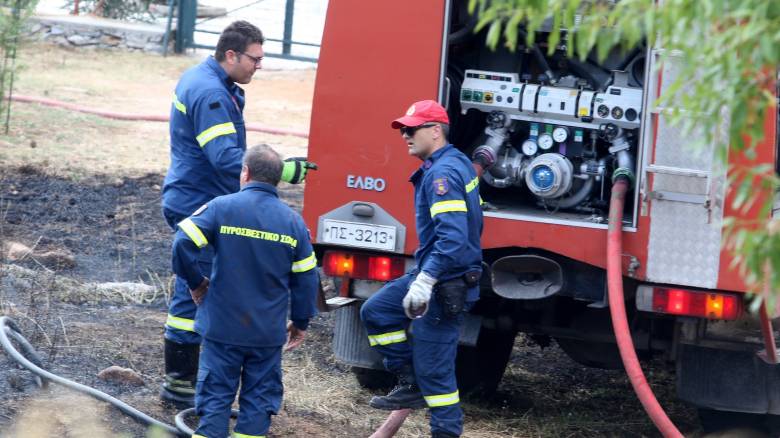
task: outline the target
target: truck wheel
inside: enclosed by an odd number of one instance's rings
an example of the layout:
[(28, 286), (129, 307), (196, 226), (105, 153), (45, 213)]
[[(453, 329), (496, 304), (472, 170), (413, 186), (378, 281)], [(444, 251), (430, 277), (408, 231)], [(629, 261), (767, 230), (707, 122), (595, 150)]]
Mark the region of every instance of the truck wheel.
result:
[(396, 384), (396, 379), (394, 375), (388, 371), (366, 368), (356, 367), (352, 367), (352, 371), (355, 376), (357, 381), (362, 388), (373, 390), (386, 389), (392, 388)]
[(584, 366), (606, 369), (620, 369), (623, 367), (618, 348), (616, 344), (580, 340), (564, 338), (555, 338), (557, 343), (561, 348), (571, 359)]
[(460, 346), (456, 362), (456, 374), (460, 393), (467, 394), (490, 395), (495, 392), (502, 378), (509, 360), (514, 343), (516, 333), (495, 330), (482, 327), (475, 347)]

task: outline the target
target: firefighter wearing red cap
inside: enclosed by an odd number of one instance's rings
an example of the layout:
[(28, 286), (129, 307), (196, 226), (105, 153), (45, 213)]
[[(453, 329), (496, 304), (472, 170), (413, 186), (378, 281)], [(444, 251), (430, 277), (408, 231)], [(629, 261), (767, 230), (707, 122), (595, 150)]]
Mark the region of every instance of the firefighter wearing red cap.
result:
[[(463, 419), (455, 373), (455, 360), (460, 327), (465, 313), (478, 300), (478, 284), (481, 273), (481, 247), (482, 217), (478, 189), (478, 178), (470, 159), (447, 141), (449, 119), (445, 109), (435, 101), (427, 100), (414, 103), (404, 116), (392, 122), (392, 128), (399, 130), (408, 147), (409, 154), (424, 162), (410, 178), (415, 190), (416, 227), (420, 244), (415, 254), (417, 267), (399, 279), (388, 283), (362, 306), (361, 315), (369, 336), (369, 344), (383, 354), (386, 368), (398, 376), (398, 385), (386, 396), (371, 398), (370, 405), (375, 408), (389, 410), (430, 407), (432, 436), (440, 438), (461, 436)], [(413, 338), (407, 335), (411, 325)]]

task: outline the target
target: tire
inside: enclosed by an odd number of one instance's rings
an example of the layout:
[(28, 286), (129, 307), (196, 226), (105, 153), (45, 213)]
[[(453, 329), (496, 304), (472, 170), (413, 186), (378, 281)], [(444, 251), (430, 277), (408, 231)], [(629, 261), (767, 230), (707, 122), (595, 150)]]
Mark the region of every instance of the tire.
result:
[(514, 343), (516, 333), (500, 331), (483, 327), (480, 332), (476, 347), (459, 347), (456, 363), (456, 373), (459, 390), (463, 395), (470, 395), (487, 396), (495, 393), (507, 366)]
[(557, 343), (561, 348), (571, 359), (580, 364), (585, 366), (604, 369), (622, 369), (623, 365), (621, 360), (620, 353), (616, 344), (580, 340), (564, 338), (555, 338)]
[(366, 368), (352, 367), (352, 371), (359, 385), (363, 388), (371, 390), (382, 390), (391, 388), (396, 384), (396, 379), (394, 375), (388, 371)]

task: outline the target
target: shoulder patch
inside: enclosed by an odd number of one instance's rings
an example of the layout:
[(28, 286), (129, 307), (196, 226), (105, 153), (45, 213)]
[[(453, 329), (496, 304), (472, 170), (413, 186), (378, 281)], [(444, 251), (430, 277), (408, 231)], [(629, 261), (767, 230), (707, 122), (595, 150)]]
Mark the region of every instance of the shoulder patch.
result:
[(220, 106), (220, 102), (216, 101), (218, 102), (213, 102), (209, 104), (209, 109), (213, 109), (211, 110), (218, 109)]
[(200, 214), (208, 208), (208, 204), (204, 204), (196, 210), (192, 215), (192, 216), (196, 216)]
[(438, 178), (433, 181), (434, 191), (437, 195), (442, 195), (446, 194), (449, 190), (449, 184), (447, 178)]

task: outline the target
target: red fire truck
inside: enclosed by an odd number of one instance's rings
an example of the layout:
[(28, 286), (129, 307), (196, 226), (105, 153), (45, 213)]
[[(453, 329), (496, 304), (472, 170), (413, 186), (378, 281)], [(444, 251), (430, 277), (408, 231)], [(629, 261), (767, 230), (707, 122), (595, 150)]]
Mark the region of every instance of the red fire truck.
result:
[[(325, 280), (334, 286), (337, 296), (328, 301), (335, 309), (334, 353), (339, 360), (354, 367), (357, 378), (367, 386), (383, 380), (380, 358), (370, 351), (358, 314), (360, 304), (389, 280), (409, 269), (416, 246), (412, 186), (407, 180), (420, 163), (407, 155), (406, 144), (388, 124), (416, 100), (437, 99), (447, 107), (452, 121), (450, 141), (469, 156), (484, 154), (496, 163), (483, 174), (478, 188), (485, 203), (482, 241), (484, 258), (481, 299), (464, 323), (458, 367), (460, 386), (494, 390), (504, 372), (517, 332), (543, 343), (552, 339), (574, 360), (591, 367), (620, 368), (621, 364), (610, 319), (606, 281), (608, 216), (612, 180), (619, 174), (632, 182), (622, 217), (623, 248), (621, 262), (631, 334), (639, 356), (662, 355), (676, 365), (678, 396), (704, 409), (780, 415), (780, 373), (771, 360), (756, 355), (764, 346), (759, 318), (745, 311), (745, 286), (732, 266), (733, 255), (724, 249), (723, 219), (741, 214), (732, 208), (733, 195), (728, 188), (728, 168), (716, 159), (712, 150), (693, 150), (678, 128), (670, 124), (654, 99), (677, 77), (674, 57), (657, 69), (662, 48), (642, 46), (610, 54), (605, 61), (566, 58), (563, 39), (550, 56), (543, 30), (534, 46), (492, 51), (485, 47), (485, 32), (474, 33), (476, 19), (468, 14), (466, 0), (386, 1), (338, 0), (329, 3), (317, 75), (310, 133), (309, 157), (322, 168), (307, 179), (303, 214), (312, 233)], [(756, 163), (775, 163), (777, 146), (777, 111), (772, 111), (765, 121), (766, 135), (757, 149)]]

